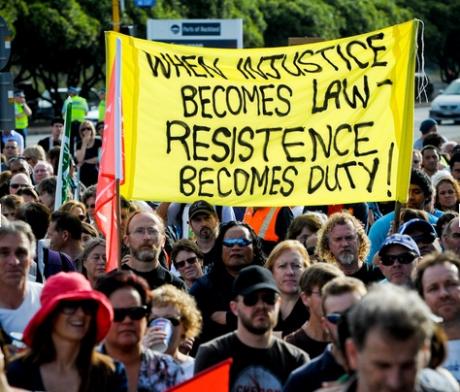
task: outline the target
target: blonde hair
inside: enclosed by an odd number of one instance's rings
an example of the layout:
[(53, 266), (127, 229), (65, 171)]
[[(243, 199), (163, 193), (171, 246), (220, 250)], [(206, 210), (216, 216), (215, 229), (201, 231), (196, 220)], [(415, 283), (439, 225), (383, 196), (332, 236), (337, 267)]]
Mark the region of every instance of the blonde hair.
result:
[(194, 338), (200, 334), (202, 326), (202, 316), (200, 311), (199, 311), (195, 300), (192, 296), (170, 284), (166, 284), (152, 291), (153, 296), (152, 307), (160, 307), (173, 306), (179, 311), (181, 320), (186, 338)]
[(305, 248), (299, 241), (295, 240), (284, 240), (275, 246), (265, 263), (265, 267), (271, 271), (273, 271), (274, 265), (276, 261), (280, 256), (284, 252), (288, 250), (296, 251), (301, 254), (305, 269), (310, 265), (310, 259), (308, 254)]
[(317, 254), (323, 261), (331, 263), (336, 263), (336, 260), (329, 247), (329, 235), (330, 233), (336, 225), (345, 225), (349, 223), (354, 227), (359, 241), (358, 248), (358, 259), (363, 260), (366, 258), (370, 248), (370, 242), (364, 230), (364, 226), (357, 218), (346, 212), (339, 212), (331, 215), (318, 233)]

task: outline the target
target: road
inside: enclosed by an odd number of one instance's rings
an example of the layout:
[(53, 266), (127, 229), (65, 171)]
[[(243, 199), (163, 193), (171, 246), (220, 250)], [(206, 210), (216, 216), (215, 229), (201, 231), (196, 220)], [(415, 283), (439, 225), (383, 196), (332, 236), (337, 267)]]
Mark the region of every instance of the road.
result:
[[(419, 138), (420, 134), (419, 129), (420, 124), (424, 119), (428, 118), (429, 112), (429, 105), (417, 105), (414, 112), (414, 140)], [(445, 123), (439, 126), (440, 133), (448, 139), (460, 143), (460, 125), (456, 125)], [(40, 139), (48, 135), (46, 133), (46, 128), (42, 127), (36, 129), (38, 133), (34, 132), (28, 137), (27, 141), (27, 145), (32, 145), (37, 143), (39, 139)]]

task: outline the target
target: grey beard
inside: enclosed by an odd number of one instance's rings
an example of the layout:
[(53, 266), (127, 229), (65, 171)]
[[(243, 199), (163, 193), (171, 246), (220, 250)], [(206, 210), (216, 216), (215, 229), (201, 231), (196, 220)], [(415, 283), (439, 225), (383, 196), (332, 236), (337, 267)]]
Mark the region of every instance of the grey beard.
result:
[(139, 251), (133, 251), (133, 257), (139, 261), (148, 262), (154, 261), (157, 258), (158, 254), (155, 250), (141, 250)]
[(355, 256), (351, 253), (346, 253), (339, 255), (337, 258), (340, 263), (344, 265), (352, 265), (356, 260)]

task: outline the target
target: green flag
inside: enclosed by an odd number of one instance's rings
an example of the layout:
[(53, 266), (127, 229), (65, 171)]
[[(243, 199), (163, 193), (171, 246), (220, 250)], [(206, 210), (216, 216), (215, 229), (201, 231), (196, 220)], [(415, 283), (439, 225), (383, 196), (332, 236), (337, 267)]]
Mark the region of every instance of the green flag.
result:
[(65, 130), (62, 141), (61, 146), (59, 162), (57, 177), (57, 181), (55, 201), (55, 210), (59, 209), (59, 207), (69, 199), (69, 192), (71, 180), (70, 171), (71, 160), (70, 149), (70, 140), (72, 117), (71, 118), (72, 108), (72, 101), (70, 97), (67, 97), (66, 104), (67, 108), (65, 117), (64, 126)]

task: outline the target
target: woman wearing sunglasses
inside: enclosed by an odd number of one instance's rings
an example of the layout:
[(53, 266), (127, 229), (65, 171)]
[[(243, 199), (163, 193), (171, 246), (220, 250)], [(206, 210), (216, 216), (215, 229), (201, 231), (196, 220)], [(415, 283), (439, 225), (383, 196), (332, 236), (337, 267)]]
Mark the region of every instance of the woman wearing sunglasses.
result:
[(273, 249), (268, 258), (265, 265), (272, 273), (281, 297), (280, 310), (277, 324), (273, 331), (280, 333), (282, 337), (296, 330), (302, 326), (308, 318), (308, 312), (302, 302), (300, 295), (300, 278), (303, 272), (310, 264), (309, 256), (304, 246), (297, 240), (286, 240), (281, 242)]
[(142, 343), (147, 327), (147, 318), (150, 313), (152, 298), (147, 282), (142, 278), (129, 271), (119, 271), (115, 270), (98, 279), (96, 288), (108, 297), (114, 309), (114, 320), (101, 349), (105, 353), (124, 364), (127, 373), (128, 383), (128, 391), (133, 392), (138, 391), (161, 392), (184, 380), (182, 369), (173, 360), (170, 356), (156, 352), (144, 347)]
[(110, 358), (95, 351), (95, 345), (104, 338), (110, 327), (113, 315), (112, 307), (104, 295), (93, 290), (88, 282), (81, 274), (74, 272), (61, 272), (49, 278), (46, 282), (40, 297), (41, 307), (31, 320), (24, 331), (23, 340), (28, 347), (21, 355), (7, 366), (7, 375), (10, 385), (28, 390), (41, 391), (52, 391), (65, 390), (69, 392), (98, 391), (127, 391), (126, 374), (122, 366), (116, 363)]
[(96, 132), (93, 124), (89, 121), (83, 121), (80, 126), (79, 130), (81, 141), (78, 142), (75, 154), (75, 158), (78, 164), (79, 170), (80, 181), (87, 187), (97, 183), (98, 175), (99, 149), (103, 146), (100, 138), (96, 137)]
[[(153, 300), (149, 323), (149, 328), (143, 343), (148, 347), (154, 347), (159, 343), (166, 339), (168, 344), (165, 353), (171, 355), (176, 363), (184, 369), (184, 379), (193, 378), (194, 358), (181, 352), (179, 348), (185, 346), (191, 346), (195, 337), (200, 333), (202, 321), (201, 313), (197, 308), (195, 300), (188, 294), (171, 285), (167, 284), (156, 289), (152, 292), (153, 296)], [(168, 320), (172, 329), (169, 340), (163, 328), (155, 326), (156, 322), (160, 318)]]
[(171, 252), (171, 257), (175, 269), (179, 272), (181, 277), (184, 281), (188, 289), (190, 289), (194, 282), (198, 279), (203, 276), (203, 254), (196, 244), (192, 241), (185, 239), (175, 242)]

